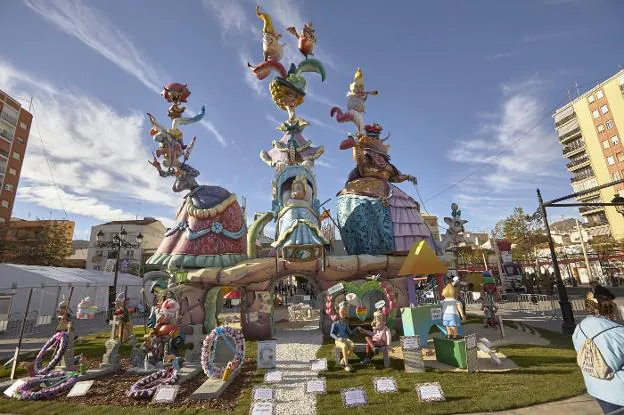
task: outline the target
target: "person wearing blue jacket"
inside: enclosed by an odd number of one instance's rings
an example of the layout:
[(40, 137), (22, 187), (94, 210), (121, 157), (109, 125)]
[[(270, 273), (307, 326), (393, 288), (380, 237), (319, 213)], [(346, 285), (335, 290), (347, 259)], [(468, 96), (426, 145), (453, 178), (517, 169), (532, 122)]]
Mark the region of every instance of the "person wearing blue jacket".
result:
[(343, 356), (340, 363), (348, 372), (352, 371), (351, 365), (349, 367), (348, 360), (349, 354), (354, 352), (354, 342), (349, 338), (353, 336), (353, 332), (349, 326), (348, 317), (348, 306), (346, 302), (342, 302), (339, 307), (339, 319), (333, 322), (330, 331), (330, 335), (335, 341), (336, 347), (340, 348)]
[(582, 370), (587, 391), (599, 404), (605, 414), (624, 408), (624, 326), (602, 316), (594, 316), (590, 315), (578, 324), (573, 335), (574, 347), (578, 354), (588, 338), (593, 340), (595, 346), (603, 357), (605, 363), (613, 374), (612, 379), (604, 379), (592, 376), (587, 372)]

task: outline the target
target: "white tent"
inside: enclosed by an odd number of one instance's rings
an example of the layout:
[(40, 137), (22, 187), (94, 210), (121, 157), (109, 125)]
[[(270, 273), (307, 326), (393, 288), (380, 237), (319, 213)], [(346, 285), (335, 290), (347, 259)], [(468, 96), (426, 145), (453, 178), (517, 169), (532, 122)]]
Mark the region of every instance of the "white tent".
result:
[[(30, 287), (34, 289), (31, 301), (30, 312), (36, 311), (40, 315), (54, 315), (59, 300), (64, 297), (68, 298), (71, 287), (75, 288), (69, 305), (75, 313), (77, 304), (84, 298), (88, 296), (91, 300), (91, 304), (97, 306), (99, 311), (105, 311), (108, 307), (108, 287), (113, 285), (114, 274), (100, 271), (83, 269), (14, 264), (0, 264), (0, 301), (0, 315), (21, 313), (25, 311)], [(131, 304), (137, 304), (140, 300), (143, 283), (142, 278), (126, 273), (118, 273), (117, 292), (123, 293), (127, 286), (127, 296)]]

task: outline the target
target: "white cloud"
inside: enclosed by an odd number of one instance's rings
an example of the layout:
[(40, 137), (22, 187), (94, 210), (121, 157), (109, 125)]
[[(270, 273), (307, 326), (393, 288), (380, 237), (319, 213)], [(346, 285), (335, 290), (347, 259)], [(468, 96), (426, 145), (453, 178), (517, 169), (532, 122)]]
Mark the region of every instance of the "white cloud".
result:
[(483, 199), (483, 194), (496, 198), (519, 198), (520, 194), (535, 188), (537, 182), (552, 181), (553, 178), (562, 176), (560, 168), (555, 164), (561, 160), (560, 146), (550, 122), (548, 110), (542, 103), (540, 91), (546, 83), (543, 79), (535, 76), (530, 78), (501, 85), (503, 100), (497, 111), (497, 118), (490, 111), (487, 117), (480, 117), (483, 121), (472, 138), (457, 141), (447, 155), (450, 160), (468, 165), (464, 174), (474, 173), (469, 180), (464, 179), (458, 188), (462, 189), (464, 200), (471, 202), (466, 196), (480, 197), (484, 203), (491, 204), (494, 200)]
[[(113, 218), (132, 218), (136, 215), (109, 206), (112, 201), (143, 201), (155, 206), (176, 207), (180, 197), (171, 192), (171, 180), (161, 179), (146, 161), (151, 158), (145, 118), (141, 113), (120, 114), (112, 108), (82, 92), (66, 92), (69, 88), (55, 88), (44, 81), (40, 81), (0, 60), (0, 81), (18, 95), (37, 97), (33, 104), (34, 119), (27, 150), (22, 167), (21, 182), (17, 195), (17, 199), (55, 209), (62, 209), (58, 195), (53, 187), (47, 162), (49, 160), (66, 209), (70, 213), (106, 220)], [(47, 153), (47, 160), (41, 143), (42, 139)]]
[[(23, 0), (26, 6), (60, 30), (76, 38), (89, 47), (138, 80), (149, 89), (159, 94), (163, 87), (171, 78), (144, 54), (134, 46), (130, 38), (117, 27), (101, 12), (78, 1), (68, 0)], [(201, 124), (217, 138), (221, 145), (226, 146), (226, 141), (212, 122), (204, 119)]]
[(202, 0), (203, 8), (209, 13), (214, 14), (215, 19), (220, 22), (221, 27), (223, 28), (224, 34), (248, 31), (259, 36), (261, 32), (251, 23), (247, 16), (247, 12), (240, 3), (234, 1)]
[(497, 60), (508, 58), (518, 55), (520, 53), (517, 51), (510, 51), (506, 52), (503, 52), (497, 53), (493, 55), (489, 55), (484, 57), (484, 60), (488, 61), (492, 61)]

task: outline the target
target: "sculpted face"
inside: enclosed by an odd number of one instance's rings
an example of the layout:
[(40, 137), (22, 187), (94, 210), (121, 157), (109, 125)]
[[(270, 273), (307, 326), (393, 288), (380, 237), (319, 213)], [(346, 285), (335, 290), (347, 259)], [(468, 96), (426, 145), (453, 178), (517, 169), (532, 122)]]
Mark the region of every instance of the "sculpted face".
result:
[(346, 319), (348, 316), (348, 311), (346, 307), (344, 307), (339, 309), (339, 315), (341, 319)]

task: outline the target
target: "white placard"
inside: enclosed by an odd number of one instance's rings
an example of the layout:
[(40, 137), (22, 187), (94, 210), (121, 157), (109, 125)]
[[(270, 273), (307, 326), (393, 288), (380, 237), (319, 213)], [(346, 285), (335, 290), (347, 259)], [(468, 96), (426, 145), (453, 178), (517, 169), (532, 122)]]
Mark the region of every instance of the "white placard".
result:
[(310, 301), (311, 297), (310, 295), (304, 295), (304, 301)]
[(344, 290), (344, 286), (343, 283), (339, 283), (333, 286), (328, 289), (328, 294), (331, 295), (332, 295), (337, 292)]
[(12, 397), (16, 390), (26, 382), (24, 379), (18, 379), (8, 388), (4, 391), (4, 394), (8, 397)]
[(311, 379), (306, 381), (305, 388), (306, 393), (314, 393), (325, 394), (326, 392), (326, 378), (319, 378), (317, 379)]
[(258, 321), (259, 317), (258, 316), (258, 312), (252, 312), (248, 313), (248, 321), (251, 322), (249, 323)]
[(67, 395), (67, 397), (74, 397), (85, 396), (94, 382), (94, 380), (91, 380), (87, 381), (82, 381), (78, 382), (75, 384)]
[(163, 385), (158, 387), (156, 391), (152, 400), (153, 403), (173, 403), (178, 392), (180, 385)]
[(432, 383), (417, 384), (416, 388), (419, 399), (424, 402), (439, 401), (444, 401), (445, 399), (440, 385), (437, 381)]
[(268, 341), (259, 341), (257, 344), (257, 369), (265, 369), (274, 368), (276, 365), (276, 340), (270, 340)]
[(379, 378), (374, 378), (373, 380), (375, 391), (378, 393), (391, 393), (397, 391), (397, 387), (396, 380), (392, 377), (383, 377)]
[(256, 401), (258, 400), (263, 401), (272, 401), (273, 399), (273, 389), (269, 388), (257, 387), (259, 388), (254, 389), (253, 394), (253, 400)]
[(405, 336), (401, 337), (401, 343), (402, 349), (407, 350), (419, 350), (421, 349), (419, 336)]
[(441, 320), (442, 318), (442, 309), (437, 307), (431, 309), (431, 317), (432, 321)]
[(273, 402), (254, 402), (252, 406), (250, 411), (250, 415), (273, 415), (274, 411), (274, 406)]
[(311, 369), (313, 372), (326, 371), (327, 371), (327, 359), (317, 359), (311, 361)]
[(342, 389), (341, 392), (343, 400), (344, 407), (350, 407), (367, 405), (367, 400), (365, 392), (361, 386), (357, 388), (352, 388)]
[(384, 307), (386, 303), (385, 300), (380, 300), (374, 304), (374, 307), (377, 309), (383, 308)]
[(115, 271), (115, 267), (116, 259), (107, 259), (104, 267), (103, 272), (112, 273)]
[(276, 383), (281, 382), (282, 378), (282, 372), (280, 371), (275, 371), (277, 370), (273, 371), (266, 372), (265, 377), (265, 382), (270, 383)]

